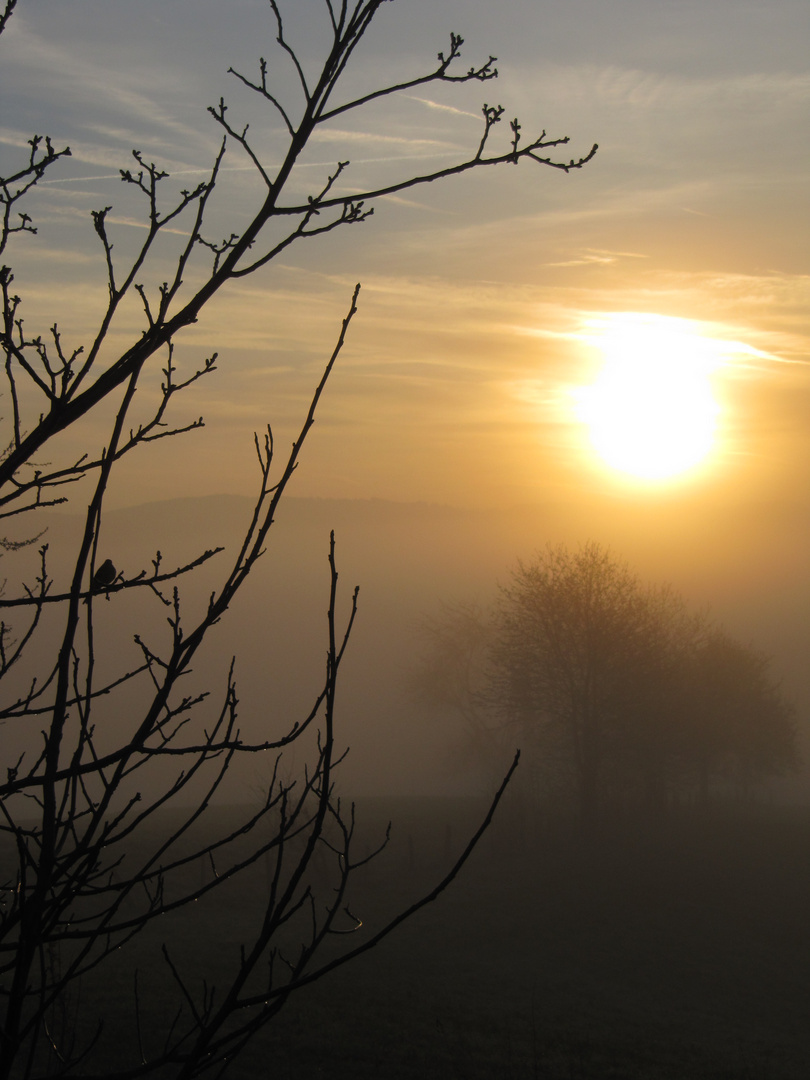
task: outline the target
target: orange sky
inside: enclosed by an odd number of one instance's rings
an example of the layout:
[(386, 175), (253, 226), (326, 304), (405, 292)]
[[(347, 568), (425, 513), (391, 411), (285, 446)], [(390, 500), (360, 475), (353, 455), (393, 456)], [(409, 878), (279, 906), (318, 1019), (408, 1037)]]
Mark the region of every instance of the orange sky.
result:
[[(339, 120), (313, 145), (296, 181), (301, 194), (322, 180), (336, 159), (351, 158), (350, 181), (361, 185), (457, 159), (478, 142), (482, 100), (501, 100), (526, 129), (571, 135), (574, 154), (600, 143), (598, 156), (584, 171), (568, 175), (526, 166), (486, 171), (379, 201), (371, 221), (290, 250), (275, 265), (220, 296), (181, 341), (177, 359), (190, 365), (218, 349), (220, 372), (193, 388), (177, 406), (177, 420), (204, 414), (207, 430), (124, 466), (112, 494), (117, 504), (184, 493), (252, 490), (252, 430), (272, 422), (282, 446), (289, 444), (357, 281), (363, 282), (359, 311), (297, 479), (296, 493), (500, 506), (560, 499), (580, 503), (595, 492), (628, 490), (627, 481), (597, 459), (575, 407), (576, 394), (596, 377), (601, 357), (586, 328), (609, 313), (638, 312), (691, 320), (694, 332), (732, 343), (711, 382), (720, 411), (716, 450), (703, 467), (668, 487), (681, 499), (806, 498), (810, 361), (807, 126), (810, 82), (806, 72), (807, 8), (794, 2), (658, 5), (639, 1), (537, 5), (507, 0), (508, 20), (486, 4), (448, 2), (438, 15), (429, 3), (400, 0), (384, 7), (349, 78), (353, 89), (426, 69), (452, 28), (466, 34), (465, 63), (497, 53), (501, 79), (495, 84), (431, 88)], [(4, 101), (18, 105), (16, 117), (7, 109), (0, 150), (9, 151), (38, 129), (70, 143), (74, 152), (44, 186), (35, 204), (39, 236), (19, 241), (13, 256), (29, 325), (58, 323), (78, 343), (91, 324), (105, 289), (88, 210), (112, 202), (116, 252), (123, 257), (143, 218), (115, 174), (136, 144), (183, 180), (204, 167), (218, 138), (203, 108), (226, 92), (232, 109), (264, 127), (269, 155), (281, 136), (225, 73), (230, 63), (249, 71), (259, 52), (271, 55), (272, 27), (263, 6), (248, 2), (186, 5), (138, 4), (138, 19), (121, 0), (64, 6), (47, 0), (16, 13), (4, 43)], [(234, 152), (218, 219), (225, 233), (256, 201), (252, 174)], [(322, 43), (322, 4), (305, 0), (289, 32), (313, 62)], [(134, 305), (112, 337), (122, 347), (139, 333), (141, 314)], [(294, 94), (289, 72), (279, 67), (279, 86)]]
[[(459, 512), (414, 508), (382, 530), (375, 523), (380, 505), (320, 506), (310, 583), (322, 580), (325, 529), (342, 520), (340, 556), (347, 580), (361, 582), (369, 612), (356, 644), (360, 670), (379, 643), (390, 642), (401, 667), (407, 618), (439, 597), (487, 596), (514, 562), (549, 542), (605, 541), (648, 580), (672, 582), (695, 605), (708, 605), (735, 633), (774, 654), (805, 716), (808, 706), (810, 416), (810, 159), (808, 142), (810, 9), (804, 0), (610, 0), (398, 1), (385, 5), (348, 78), (350, 95), (428, 70), (454, 30), (465, 34), (464, 64), (498, 55), (499, 82), (430, 88), (341, 119), (312, 146), (294, 178), (294, 198), (319, 189), (337, 160), (351, 159), (345, 182), (360, 187), (462, 161), (479, 142), (482, 102), (502, 102), (528, 133), (570, 134), (574, 156), (601, 146), (588, 168), (570, 175), (524, 164), (474, 174), (378, 201), (371, 220), (288, 250), (272, 266), (222, 293), (177, 343), (176, 360), (187, 373), (216, 349), (219, 370), (184, 393), (173, 413), (178, 425), (204, 415), (205, 430), (147, 449), (120, 465), (109, 493), (113, 508), (184, 495), (251, 494), (257, 480), (252, 432), (272, 423), (280, 454), (294, 439), (357, 282), (362, 282), (359, 309), (291, 490), (292, 495), (449, 504)], [(253, 73), (258, 55), (272, 56), (274, 31), (266, 4), (256, 0), (22, 1), (0, 43), (0, 164), (14, 159), (34, 131), (73, 148), (29, 202), (39, 233), (15, 238), (11, 254), (29, 333), (58, 323), (67, 347), (86, 343), (105, 300), (104, 266), (89, 211), (109, 205), (116, 259), (124, 259), (143, 232), (143, 208), (118, 178), (136, 146), (186, 186), (205, 175), (219, 138), (204, 108), (226, 94), (235, 120), (250, 122), (271, 162), (284, 135), (227, 73), (228, 65)], [(663, 318), (714, 344), (711, 390), (718, 409), (716, 447), (701, 466), (667, 483), (638, 483), (610, 469), (594, 452), (577, 406), (604, 361), (598, 331), (624, 312)], [(248, 219), (259, 195), (252, 171), (234, 150), (226, 161), (210, 234), (224, 236)], [(289, 31), (307, 64), (318, 61), (325, 28), (322, 0), (293, 0)], [(125, 348), (142, 333), (143, 313), (133, 302), (110, 333), (110, 350)], [(380, 750), (413, 737), (389, 717), (389, 683), (373, 729)], [(101, 447), (101, 429), (89, 425), (61, 449), (72, 455)], [(296, 83), (282, 57), (270, 72), (292, 101)], [(152, 289), (168, 276), (169, 249), (143, 275)], [(161, 372), (155, 368), (138, 394), (144, 415)], [(253, 647), (265, 653), (265, 639), (251, 630)], [(138, 519), (163, 522), (160, 507)]]

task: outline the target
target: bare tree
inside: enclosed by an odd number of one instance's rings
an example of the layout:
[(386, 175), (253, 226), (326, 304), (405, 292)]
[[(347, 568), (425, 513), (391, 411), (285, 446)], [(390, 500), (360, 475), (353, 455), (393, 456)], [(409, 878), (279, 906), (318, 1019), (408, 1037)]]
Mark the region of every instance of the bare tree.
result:
[(492, 747), (503, 733), (520, 731), (520, 741), (533, 752), (528, 769), (575, 794), (584, 826), (594, 828), (608, 800), (639, 804), (647, 813), (664, 811), (673, 792), (698, 788), (705, 803), (712, 780), (736, 785), (743, 793), (761, 779), (785, 774), (799, 762), (793, 711), (772, 672), (769, 658), (737, 641), (703, 613), (694, 613), (672, 587), (647, 585), (608, 549), (592, 541), (579, 548), (549, 547), (529, 563), (519, 563), (490, 615), (473, 606), (450, 606), (425, 625), (426, 650), (415, 681), (424, 700), (465, 720), (473, 747), (485, 736)]
[(471, 766), (482, 772), (489, 784), (495, 762), (501, 758), (500, 751), (505, 735), (502, 719), (492, 708), (489, 692), (490, 667), (489, 660), (494, 641), (494, 629), (492, 615), (478, 602), (441, 603), (438, 614), (424, 618), (419, 628), (422, 647), (408, 674), (409, 694), (418, 708), (427, 709), (441, 717), (452, 716), (460, 720), (463, 727), (463, 744), (453, 747), (453, 762), (467, 771)]
[(501, 589), (496, 640), (493, 652), (491, 691), (507, 721), (537, 728), (562, 751), (562, 759), (571, 766), (583, 822), (591, 828), (597, 819), (605, 765), (623, 702), (624, 676), (630, 654), (634, 651), (640, 595), (636, 578), (603, 547), (591, 542), (573, 553), (563, 546), (549, 549), (530, 564), (519, 563), (510, 583)]
[(799, 759), (794, 707), (786, 697), (773, 673), (771, 657), (736, 640), (721, 627), (711, 627), (685, 655), (681, 673), (679, 701), (682, 719), (678, 732), (678, 746), (681, 765), (687, 779), (696, 784), (699, 801), (707, 805), (713, 782), (732, 786), (744, 797), (749, 796), (753, 785), (765, 778), (784, 775), (796, 769)]
[[(129, 577), (98, 554), (106, 492), (117, 462), (151, 442), (198, 430), (203, 419), (170, 420), (178, 394), (217, 370), (216, 352), (184, 374), (177, 370), (175, 340), (219, 291), (259, 271), (294, 243), (368, 220), (374, 198), (488, 166), (529, 162), (568, 172), (589, 162), (597, 147), (578, 159), (554, 157), (567, 140), (540, 135), (525, 142), (516, 118), (502, 147), (493, 148), (504, 109), (485, 103), (479, 140), (463, 160), (434, 172), (402, 177), (374, 190), (351, 189), (349, 162), (341, 160), (305, 200), (286, 197), (302, 153), (320, 127), (380, 99), (430, 83), (486, 83), (498, 76), (494, 57), (465, 69), (460, 66), (462, 39), (456, 34), (426, 74), (340, 100), (339, 84), (385, 0), (323, 0), (332, 38), (319, 67), (311, 72), (288, 39), (278, 0), (267, 0), (279, 57), (289, 63), (296, 91), (281, 93), (263, 57), (254, 75), (231, 72), (287, 132), (280, 165), (267, 164), (247, 128), (232, 120), (224, 99), (208, 110), (223, 137), (207, 178), (192, 188), (175, 190), (167, 172), (138, 150), (120, 180), (144, 203), (144, 238), (129, 261), (116, 257), (109, 205), (93, 211), (92, 222), (106, 270), (109, 297), (97, 326), (84, 344), (66, 343), (55, 318), (47, 331), (28, 328), (10, 265), (0, 267), (7, 435), (0, 465), (0, 517), (27, 516), (72, 496), (85, 507), (83, 528), (64, 575), (53, 571), (47, 544), (42, 545), (35, 579), (10, 588), (0, 601), (0, 673), (5, 689), (0, 722), (25, 748), (8, 763), (0, 791), (2, 858), (0, 920), (0, 1078), (93, 1074), (93, 1054), (106, 1035), (67, 1022), (67, 1004), (77, 987), (137, 942), (153, 942), (165, 917), (184, 912), (267, 863), (270, 870), (260, 923), (224, 982), (215, 987), (193, 982), (164, 941), (162, 958), (177, 1004), (147, 1036), (137, 978), (133, 986), (133, 1055), (103, 1075), (135, 1078), (159, 1072), (187, 1078), (225, 1067), (296, 991), (369, 949), (448, 886), (486, 828), (518, 762), (515, 757), (479, 829), (436, 887), (387, 924), (349, 939), (333, 937), (358, 929), (346, 895), (353, 872), (371, 856), (354, 854), (354, 813), (336, 795), (335, 703), (338, 675), (356, 613), (357, 589), (342, 627), (339, 622), (334, 536), (331, 543), (325, 674), (308, 713), (279, 736), (252, 744), (241, 737), (233, 665), (218, 702), (186, 681), (203, 645), (256, 565), (357, 307), (358, 287), (291, 451), (277, 466), (271, 428), (255, 438), (258, 472), (256, 499), (242, 539), (199, 616), (191, 617), (181, 583), (222, 551), (209, 549), (167, 569), (158, 550), (150, 567)], [(165, 634), (135, 634), (138, 663), (113, 669), (100, 659), (97, 604), (118, 604), (134, 590), (145, 591), (166, 618)], [(25, 158), (0, 182), (1, 252), (37, 228), (24, 206), (25, 195), (71, 153), (36, 134)], [(235, 759), (262, 752), (278, 755), (264, 803), (236, 825), (198, 827)], [(223, 159), (234, 150), (250, 163), (263, 191), (248, 222), (218, 240), (209, 232), (212, 208), (226, 215), (228, 199), (220, 195)], [(112, 415), (101, 449), (68, 458), (58, 437), (87, 416)], [(133, 420), (134, 394), (154, 364), (163, 373), (157, 405), (147, 419)], [(142, 328), (123, 351), (112, 349), (112, 332), (133, 295), (142, 309)], [(277, 761), (285, 748), (308, 739), (313, 758), (298, 779), (285, 779)], [(325, 897), (314, 894), (309, 878), (314, 856), (326, 850), (332, 861), (332, 884)], [(174, 251), (172, 272), (157, 287), (145, 280), (159, 244)], [(156, 772), (162, 788), (145, 799), (146, 777)], [(18, 0), (6, 0), (0, 23), (4, 30)], [(323, 952), (328, 940), (349, 941), (347, 948)], [(133, 722), (120, 703), (139, 705)], [(179, 810), (193, 792), (193, 809)]]

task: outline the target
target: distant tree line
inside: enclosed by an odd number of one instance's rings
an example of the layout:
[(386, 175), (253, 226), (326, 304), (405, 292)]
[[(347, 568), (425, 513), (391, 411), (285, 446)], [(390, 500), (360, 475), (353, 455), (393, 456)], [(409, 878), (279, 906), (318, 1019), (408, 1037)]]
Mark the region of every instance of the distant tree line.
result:
[(794, 770), (799, 759), (793, 707), (781, 692), (767, 656), (740, 642), (704, 614), (691, 613), (684, 599), (668, 586), (647, 586), (605, 547), (590, 542), (576, 550), (551, 546), (529, 563), (519, 563), (491, 609), (462, 604), (450, 605), (424, 624), (425, 646), (413, 679), (420, 702), (463, 717), (473, 750), (486, 758), (505, 738), (531, 751), (535, 780), (547, 792), (574, 797), (585, 825), (593, 825), (607, 805), (635, 804), (659, 812), (676, 796), (707, 803), (712, 790), (722, 787), (748, 796), (759, 781)]

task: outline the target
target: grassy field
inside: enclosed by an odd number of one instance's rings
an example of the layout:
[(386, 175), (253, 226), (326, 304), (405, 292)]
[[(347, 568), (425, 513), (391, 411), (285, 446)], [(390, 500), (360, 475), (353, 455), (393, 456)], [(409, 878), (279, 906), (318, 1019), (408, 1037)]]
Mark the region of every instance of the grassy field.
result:
[[(363, 1080), (530, 1078), (581, 1080), (803, 1080), (810, 1074), (810, 814), (771, 810), (745, 816), (681, 817), (655, 823), (629, 822), (613, 827), (587, 847), (571, 826), (529, 818), (521, 831), (508, 806), (465, 872), (442, 898), (378, 948), (293, 998), (276, 1022), (256, 1039), (229, 1075), (237, 1078)], [(381, 828), (389, 815), (396, 822), (390, 850), (368, 868), (351, 904), (371, 929), (388, 913), (434, 883), (478, 812), (472, 803), (435, 800), (360, 803), (361, 820)], [(199, 916), (202, 923), (178, 922), (160, 927), (177, 955), (214, 981), (219, 964), (233, 956), (258, 915), (263, 883), (260, 876)], [(83, 986), (82, 1012), (111, 1009), (106, 1032), (115, 1032), (130, 1003), (130, 974), (123, 970), (101, 987)], [(142, 944), (139, 963), (147, 989), (151, 958)], [(157, 994), (151, 1004), (157, 1023), (168, 1008)]]

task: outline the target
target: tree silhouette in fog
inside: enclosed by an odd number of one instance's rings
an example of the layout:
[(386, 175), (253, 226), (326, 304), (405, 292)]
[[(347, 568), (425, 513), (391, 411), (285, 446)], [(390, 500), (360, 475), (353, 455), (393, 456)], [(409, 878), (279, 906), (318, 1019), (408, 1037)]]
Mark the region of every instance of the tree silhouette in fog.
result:
[(449, 606), (424, 625), (426, 649), (413, 675), (420, 700), (463, 719), (477, 748), (485, 735), (485, 752), (516, 738), (533, 753), (529, 769), (546, 788), (574, 794), (584, 826), (593, 829), (606, 803), (642, 805), (649, 812), (662, 812), (674, 794), (697, 795), (705, 804), (712, 784), (743, 794), (766, 777), (782, 775), (798, 763), (793, 711), (774, 678), (769, 658), (736, 641), (702, 614), (692, 614), (683, 598), (669, 587), (648, 586), (606, 548), (592, 541), (578, 548), (549, 547), (531, 562), (518, 563), (490, 613), (465, 605)]
[(799, 759), (793, 708), (774, 677), (768, 656), (735, 640), (722, 628), (710, 629), (687, 654), (681, 690), (682, 740), (682, 757), (685, 774), (697, 784), (700, 800), (706, 804), (712, 783), (720, 782), (732, 787), (741, 797), (747, 797), (756, 783), (765, 777), (784, 775), (796, 767)]
[(493, 715), (488, 694), (490, 673), (489, 660), (493, 639), (490, 613), (479, 603), (443, 602), (437, 614), (425, 617), (419, 627), (423, 648), (416, 664), (409, 672), (410, 697), (417, 708), (455, 715), (463, 721), (463, 738), (453, 745), (452, 756), (455, 764), (466, 771), (481, 770), (487, 781), (491, 782), (493, 766), (502, 758), (504, 728), (498, 718)]
[(572, 553), (565, 546), (551, 549), (531, 564), (519, 563), (510, 583), (501, 589), (490, 679), (490, 693), (506, 723), (533, 730), (548, 747), (554, 746), (571, 768), (583, 821), (591, 825), (597, 818), (606, 765), (611, 758), (629, 706), (637, 707), (627, 675), (644, 654), (643, 625), (647, 620), (646, 599), (628, 568), (611, 557), (610, 552), (592, 543)]
[[(140, 150), (120, 173), (125, 214), (141, 217), (134, 247), (119, 242), (111, 205), (91, 212), (108, 294), (98, 322), (84, 342), (67, 341), (56, 316), (32, 328), (9, 265), (1, 267), (5, 450), (0, 459), (0, 515), (21, 523), (22, 538), (1, 541), (8, 556), (38, 533), (37, 514), (45, 507), (67, 502), (82, 514), (81, 535), (55, 558), (44, 543), (33, 579), (6, 583), (0, 638), (3, 734), (23, 749), (10, 756), (0, 788), (0, 826), (3, 836), (0, 920), (0, 1078), (69, 1073), (135, 1077), (157, 1073), (186, 1078), (227, 1066), (295, 992), (366, 950), (448, 886), (486, 827), (517, 761), (516, 757), (477, 833), (435, 888), (385, 925), (362, 929), (347, 896), (352, 873), (372, 856), (354, 851), (354, 812), (336, 794), (335, 704), (338, 675), (356, 613), (357, 591), (340, 621), (334, 540), (330, 543), (324, 681), (312, 690), (310, 711), (253, 744), (240, 734), (233, 663), (223, 686), (213, 692), (188, 678), (259, 558), (357, 308), (358, 286), (290, 452), (278, 464), (271, 427), (254, 437), (257, 462), (256, 501), (236, 551), (205, 550), (167, 567), (156, 536), (154, 561), (140, 572), (117, 571), (102, 542), (106, 495), (117, 465), (156, 441), (200, 431), (203, 419), (175, 417), (184, 390), (208, 383), (220, 365), (216, 351), (186, 367), (175, 347), (214, 296), (265, 267), (294, 244), (368, 221), (372, 199), (484, 167), (525, 163), (567, 172), (590, 161), (596, 146), (580, 157), (557, 157), (568, 138), (524, 137), (517, 118), (502, 126), (502, 107), (483, 104), (479, 134), (456, 162), (426, 174), (404, 174), (374, 189), (354, 186), (349, 161), (339, 161), (302, 197), (300, 157), (323, 126), (418, 85), (488, 83), (497, 77), (494, 57), (461, 67), (462, 38), (454, 33), (431, 67), (409, 79), (339, 96), (343, 78), (384, 0), (324, 0), (325, 52), (314, 64), (291, 44), (278, 2), (267, 1), (276, 64), (261, 58), (253, 75), (234, 72), (239, 91), (264, 108), (268, 129), (281, 125), (286, 148), (268, 160), (254, 135), (221, 100), (208, 110), (223, 140), (203, 181), (182, 189)], [(174, 937), (159, 946), (170, 1007), (153, 1008), (154, 995), (131, 981), (131, 1032), (83, 1014), (79, 986), (120, 968), (128, 947), (155, 948), (176, 913), (198, 916), (216, 895), (224, 905), (237, 887), (255, 889), (258, 869), (264, 888), (261, 918), (217, 987), (189, 972)], [(15, 166), (0, 179), (1, 253), (37, 232), (24, 198), (64, 163), (70, 150), (36, 134)], [(234, 761), (257, 753), (274, 756), (272, 779), (260, 805), (227, 827), (207, 810)], [(128, 619), (127, 597), (151, 602), (163, 632), (132, 625), (132, 657), (110, 655), (101, 617)], [(236, 212), (223, 163), (232, 152), (252, 171), (259, 192), (245, 220)], [(185, 583), (202, 565), (223, 567), (201, 610)], [(295, 779), (279, 764), (281, 752), (295, 744), (311, 757)], [(324, 851), (331, 861), (331, 883), (318, 893), (312, 886), (313, 859)], [(4, 0), (0, 31), (5, 28), (18, 0)], [(86, 440), (72, 457), (64, 432)], [(81, 291), (83, 260), (76, 254), (74, 288)], [(199, 931), (194, 948), (212, 943)]]

